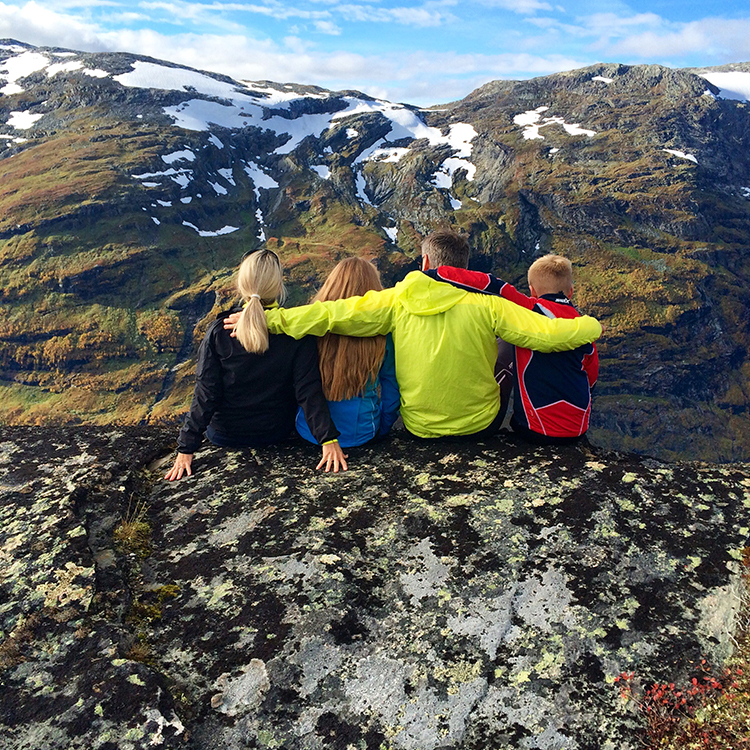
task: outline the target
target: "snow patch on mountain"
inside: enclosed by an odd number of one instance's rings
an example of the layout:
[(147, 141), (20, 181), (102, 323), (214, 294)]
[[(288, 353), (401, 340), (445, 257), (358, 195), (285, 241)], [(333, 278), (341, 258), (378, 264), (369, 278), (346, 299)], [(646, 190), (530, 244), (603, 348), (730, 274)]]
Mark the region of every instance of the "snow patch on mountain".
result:
[(467, 157), (471, 155), (471, 141), (477, 134), (472, 125), (464, 123), (452, 124), (447, 135), (443, 135), (440, 129), (426, 125), (416, 113), (402, 106), (379, 100), (373, 101), (350, 100), (350, 105), (348, 109), (333, 116), (334, 121), (349, 116), (373, 112), (378, 112), (391, 121), (391, 129), (388, 136), (380, 139), (357, 157), (355, 164), (370, 160), (399, 161), (409, 149), (393, 147), (389, 144), (402, 139), (417, 140), (426, 139), (431, 146), (448, 145), (457, 152), (458, 157)]
[(261, 242), (265, 242), (267, 240), (264, 228), (265, 220), (262, 211), (259, 207), (256, 211), (256, 217), (258, 224), (260, 228), (258, 234), (258, 238)]
[(60, 73), (67, 72), (73, 72), (83, 68), (83, 64), (79, 59), (65, 62), (55, 63), (46, 67), (45, 71), (47, 76), (51, 78)]
[(232, 233), (239, 230), (239, 227), (230, 226), (230, 225), (225, 226), (218, 230), (214, 231), (210, 231), (202, 230), (190, 222), (184, 221), (183, 220), (182, 225), (192, 229), (198, 233), (202, 237), (214, 237)]
[(474, 179), (476, 172), (476, 166), (467, 160), (467, 159), (452, 157), (445, 160), (442, 165), (442, 168), (449, 173), (452, 179), (455, 172), (462, 169), (466, 170), (467, 175), (466, 176), (467, 181), (472, 182)]
[(290, 135), (290, 139), (274, 151), (278, 154), (289, 154), (308, 136), (320, 137), (331, 125), (331, 114), (306, 114), (294, 120), (278, 117), (271, 118), (264, 123), (265, 127), (281, 135), (286, 134)]
[(691, 161), (697, 164), (698, 163), (697, 158), (693, 155), (679, 150), (669, 149), (664, 149), (662, 150), (677, 157)]
[(194, 161), (196, 157), (195, 153), (188, 149), (184, 149), (160, 156), (166, 164), (171, 164), (177, 161), (185, 160), (188, 161)]
[(15, 143), (20, 143), (28, 141), (26, 139), (6, 134), (0, 134), (0, 140), (4, 140), (11, 141)]
[(23, 130), (31, 128), (39, 119), (43, 117), (43, 114), (33, 114), (27, 110), (22, 112), (18, 111), (12, 111), (7, 122), (8, 125), (18, 130)]
[(740, 71), (707, 71), (699, 73), (701, 76), (720, 89), (720, 98), (744, 101), (750, 101), (750, 72)]
[(6, 84), (0, 91), (0, 93), (8, 95), (19, 93), (25, 90), (17, 84), (17, 81), (45, 68), (50, 64), (50, 60), (47, 56), (40, 53), (25, 50), (22, 53), (6, 59), (0, 65), (0, 78), (4, 78)]
[(541, 118), (542, 114), (550, 108), (546, 106), (541, 106), (534, 110), (530, 110), (515, 116), (513, 121), (517, 125), (523, 128), (523, 139), (528, 140), (545, 139), (539, 132), (540, 128), (555, 124), (561, 125), (569, 135), (584, 135), (588, 137), (592, 137), (596, 135), (595, 131), (582, 128), (579, 124), (570, 124), (565, 122), (564, 118), (558, 116)]
[(450, 126), (447, 138), (447, 143), (457, 152), (455, 156), (461, 158), (468, 158), (472, 152), (472, 141), (478, 135), (473, 126), (467, 123), (457, 123)]
[(61, 73), (79, 72), (92, 77), (104, 78), (110, 75), (107, 71), (85, 68), (83, 62), (78, 59), (69, 59), (78, 56), (73, 52), (54, 52), (50, 54), (56, 58), (66, 58), (65, 60), (54, 62), (47, 54), (13, 46), (4, 46), (0, 49), (7, 49), (18, 53), (6, 59), (0, 63), (0, 82), (4, 81), (4, 85), (0, 89), (0, 94), (9, 95), (21, 93), (25, 90), (17, 81), (43, 70), (49, 79)]
[(400, 147), (378, 148), (371, 150), (365, 160), (380, 161), (386, 163), (397, 163), (411, 150), (408, 148)]
[(269, 189), (278, 188), (279, 186), (278, 182), (272, 177), (264, 172), (257, 164), (250, 162), (244, 164), (244, 170), (252, 180), (256, 189), (256, 195), (259, 196), (258, 189), (260, 188)]
[[(184, 189), (190, 182), (193, 178), (193, 170), (171, 168), (171, 169), (159, 172), (150, 172), (137, 174), (133, 174), (132, 177), (139, 180), (151, 180), (158, 177), (168, 177), (179, 185)], [(143, 182), (142, 184), (147, 187), (161, 186), (160, 182)]]
[(444, 189), (450, 189), (452, 186), (452, 179), (450, 175), (446, 172), (438, 171), (433, 174), (432, 182), (436, 187)]
[(310, 169), (317, 173), (319, 177), (326, 180), (330, 178), (331, 173), (329, 167), (325, 165), (310, 165)]
[(368, 205), (372, 206), (373, 204), (368, 196), (366, 192), (366, 179), (362, 173), (358, 172), (355, 176), (355, 180), (357, 195), (360, 201)]
[(219, 174), (231, 185), (236, 187), (236, 183), (234, 179), (233, 172), (231, 168), (222, 168), (218, 170)]
[(231, 98), (237, 94), (237, 86), (224, 81), (220, 81), (205, 74), (185, 68), (171, 67), (155, 63), (137, 60), (132, 65), (132, 71), (112, 77), (116, 81), (126, 87), (146, 88), (179, 91), (194, 91), (211, 97)]

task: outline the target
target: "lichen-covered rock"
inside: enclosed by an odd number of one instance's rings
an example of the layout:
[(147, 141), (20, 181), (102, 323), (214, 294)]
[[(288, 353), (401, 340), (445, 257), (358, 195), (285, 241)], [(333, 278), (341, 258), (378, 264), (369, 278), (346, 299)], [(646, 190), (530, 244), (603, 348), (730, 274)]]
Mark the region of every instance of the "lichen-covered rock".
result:
[[(156, 431), (77, 430), (55, 433), (30, 429), (7, 431), (2, 440), (2, 628), (1, 748), (250, 748), (408, 750), (519, 748), (531, 750), (622, 750), (639, 747), (639, 717), (623, 703), (612, 681), (623, 671), (634, 672), (641, 681), (684, 677), (702, 656), (718, 664), (730, 653), (739, 557), (750, 528), (750, 472), (745, 468), (666, 463), (587, 447), (533, 448), (510, 440), (421, 442), (398, 435), (382, 445), (350, 450), (351, 471), (335, 476), (314, 471), (317, 450), (295, 443), (261, 451), (208, 448), (197, 455), (194, 477), (169, 485), (151, 460), (168, 455), (173, 437)], [(112, 530), (131, 497), (145, 498), (152, 536), (146, 553), (129, 553), (112, 543)]]
[(4, 428), (0, 444), (0, 660), (1, 677), (0, 748), (32, 750), (59, 748), (81, 749), (145, 747), (185, 733), (174, 707), (174, 702), (159, 671), (126, 657), (133, 640), (132, 628), (125, 619), (133, 604), (124, 574), (126, 563), (112, 545), (112, 528), (127, 511), (129, 499), (141, 481), (142, 470), (150, 458), (165, 449), (166, 436), (155, 429), (143, 434), (135, 430), (52, 430)]

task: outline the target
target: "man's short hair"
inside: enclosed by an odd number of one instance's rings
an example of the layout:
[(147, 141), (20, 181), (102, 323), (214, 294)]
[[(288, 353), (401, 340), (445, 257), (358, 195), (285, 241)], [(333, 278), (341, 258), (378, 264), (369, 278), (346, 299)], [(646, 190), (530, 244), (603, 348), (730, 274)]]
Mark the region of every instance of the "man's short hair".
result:
[(450, 230), (440, 230), (432, 233), (423, 240), (421, 247), (422, 255), (428, 256), (430, 267), (435, 268), (441, 265), (450, 266), (467, 269), (470, 251), (467, 237)]

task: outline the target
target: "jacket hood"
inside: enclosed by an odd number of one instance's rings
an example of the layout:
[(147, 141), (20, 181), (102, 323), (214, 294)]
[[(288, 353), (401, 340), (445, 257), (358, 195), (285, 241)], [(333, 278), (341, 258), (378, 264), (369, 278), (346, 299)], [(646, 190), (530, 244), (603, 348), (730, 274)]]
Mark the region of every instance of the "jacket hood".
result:
[(435, 315), (446, 311), (455, 305), (466, 296), (467, 292), (448, 283), (437, 281), (421, 271), (415, 271), (408, 274), (404, 280), (396, 285), (397, 297), (398, 302), (411, 314), (419, 316)]

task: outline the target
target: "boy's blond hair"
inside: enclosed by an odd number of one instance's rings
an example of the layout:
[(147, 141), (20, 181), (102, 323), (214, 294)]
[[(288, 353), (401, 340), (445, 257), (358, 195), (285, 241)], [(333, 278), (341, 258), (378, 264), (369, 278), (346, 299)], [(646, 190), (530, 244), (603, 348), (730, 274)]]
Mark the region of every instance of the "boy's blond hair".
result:
[(537, 297), (546, 294), (553, 294), (559, 292), (570, 295), (573, 285), (573, 273), (571, 261), (565, 257), (554, 254), (547, 254), (534, 262), (528, 269), (528, 279), (529, 287), (533, 286)]

